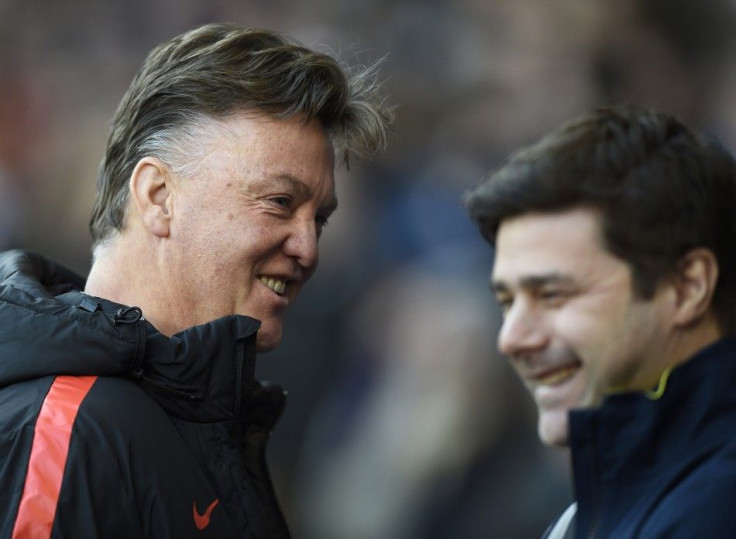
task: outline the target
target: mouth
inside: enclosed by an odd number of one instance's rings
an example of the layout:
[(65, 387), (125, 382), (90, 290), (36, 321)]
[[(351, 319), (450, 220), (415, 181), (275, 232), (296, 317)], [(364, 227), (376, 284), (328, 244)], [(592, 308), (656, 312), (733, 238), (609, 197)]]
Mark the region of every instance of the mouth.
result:
[(278, 295), (282, 296), (285, 294), (287, 286), (287, 281), (282, 279), (262, 275), (257, 278), (261, 282)]
[(534, 377), (534, 381), (537, 386), (554, 386), (562, 384), (574, 376), (579, 370), (579, 366), (575, 365), (560, 368)]

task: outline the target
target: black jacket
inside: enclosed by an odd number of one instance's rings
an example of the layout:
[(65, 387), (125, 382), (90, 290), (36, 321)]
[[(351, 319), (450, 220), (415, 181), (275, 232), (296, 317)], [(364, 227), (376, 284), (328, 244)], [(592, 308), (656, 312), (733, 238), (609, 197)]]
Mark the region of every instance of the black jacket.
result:
[(160, 334), (134, 309), (82, 294), (84, 279), (29, 252), (13, 251), (0, 255), (0, 538), (21, 532), (73, 538), (194, 537), (286, 537), (288, 533), (273, 492), (264, 457), (265, 442), (284, 406), (284, 391), (254, 382), (255, 336), (260, 322), (246, 317), (230, 316), (183, 331), (171, 338)]
[(581, 538), (725, 538), (736, 538), (736, 339), (725, 338), (710, 346), (673, 370), (659, 399), (654, 399), (643, 393), (628, 393), (609, 397), (599, 409), (573, 411), (570, 415), (570, 436), (576, 497), (578, 504), (575, 536)]

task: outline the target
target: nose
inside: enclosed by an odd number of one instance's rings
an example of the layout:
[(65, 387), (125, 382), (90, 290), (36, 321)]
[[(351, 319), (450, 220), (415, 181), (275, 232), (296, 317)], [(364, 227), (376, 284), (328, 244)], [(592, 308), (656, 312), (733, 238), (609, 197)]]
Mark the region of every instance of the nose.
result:
[(498, 337), (498, 350), (503, 354), (511, 358), (523, 356), (543, 350), (548, 345), (548, 334), (545, 328), (543, 319), (536, 311), (521, 298), (517, 298), (506, 313)]
[(308, 270), (315, 270), (319, 257), (317, 231), (314, 219), (305, 218), (303, 219), (294, 219), (291, 224), (291, 229), (287, 238), (284, 244), (284, 253), (297, 260), (300, 266)]

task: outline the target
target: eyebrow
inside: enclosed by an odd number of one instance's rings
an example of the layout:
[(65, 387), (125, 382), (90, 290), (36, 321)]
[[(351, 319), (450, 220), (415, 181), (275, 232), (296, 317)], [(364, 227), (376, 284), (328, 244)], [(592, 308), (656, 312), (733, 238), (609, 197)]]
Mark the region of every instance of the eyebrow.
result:
[[(551, 284), (560, 284), (566, 286), (570, 286), (574, 284), (573, 278), (563, 274), (552, 272), (552, 273), (522, 277), (519, 282), (520, 288), (530, 290), (535, 290)], [(507, 292), (510, 287), (503, 281), (494, 279), (491, 284), (491, 289), (496, 293), (500, 293)]]
[[(312, 194), (312, 190), (307, 184), (297, 177), (287, 173), (272, 174), (267, 176), (268, 182), (274, 182), (295, 193), (298, 198), (311, 198)], [(324, 213), (328, 216), (334, 212), (338, 206), (338, 199), (333, 195), (330, 199), (320, 206), (320, 211)]]

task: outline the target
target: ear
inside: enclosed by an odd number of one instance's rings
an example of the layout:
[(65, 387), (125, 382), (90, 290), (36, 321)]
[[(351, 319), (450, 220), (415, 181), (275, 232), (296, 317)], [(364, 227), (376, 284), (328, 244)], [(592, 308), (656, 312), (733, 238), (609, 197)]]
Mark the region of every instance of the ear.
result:
[(173, 207), (173, 199), (172, 195), (173, 181), (167, 165), (155, 157), (144, 157), (135, 166), (129, 182), (129, 187), (132, 203), (145, 227), (155, 236), (161, 238), (168, 237), (169, 233)]
[(678, 263), (675, 279), (676, 301), (674, 321), (677, 326), (687, 326), (699, 321), (708, 313), (712, 303), (712, 299), (718, 278), (719, 271), (718, 262), (713, 252), (706, 248), (696, 248), (685, 254)]

